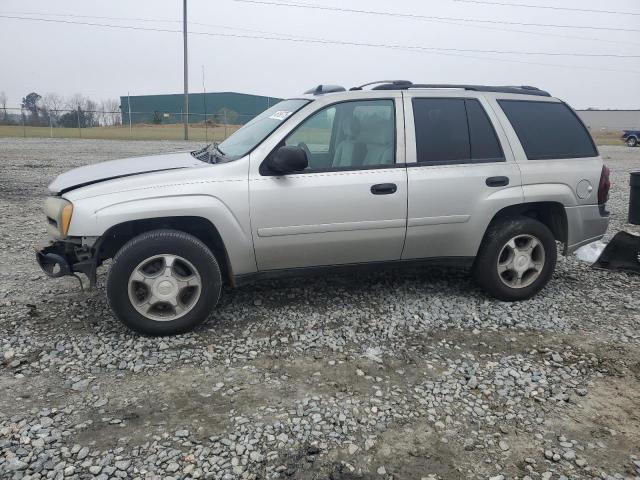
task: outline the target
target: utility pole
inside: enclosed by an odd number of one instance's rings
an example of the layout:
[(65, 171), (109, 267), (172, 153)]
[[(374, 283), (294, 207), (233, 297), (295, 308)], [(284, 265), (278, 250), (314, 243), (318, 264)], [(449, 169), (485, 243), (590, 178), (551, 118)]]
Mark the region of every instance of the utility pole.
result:
[(203, 98), (204, 113), (205, 131), (205, 142), (209, 143), (208, 142), (208, 134), (207, 113), (206, 95), (205, 80), (205, 69), (203, 64), (202, 66), (202, 76)]
[(79, 138), (82, 138), (81, 131), (81, 121), (80, 123), (81, 108), (79, 104), (77, 107), (77, 121), (79, 136)]
[(128, 113), (129, 127), (129, 132), (131, 138), (132, 136), (132, 117), (130, 101), (130, 94), (131, 93), (127, 92)]
[(184, 104), (183, 111), (184, 119), (183, 117), (184, 125), (184, 140), (188, 140), (188, 127), (189, 119), (188, 96), (188, 71), (187, 26), (187, 0), (183, 0), (183, 45), (184, 53), (183, 51), (184, 69)]

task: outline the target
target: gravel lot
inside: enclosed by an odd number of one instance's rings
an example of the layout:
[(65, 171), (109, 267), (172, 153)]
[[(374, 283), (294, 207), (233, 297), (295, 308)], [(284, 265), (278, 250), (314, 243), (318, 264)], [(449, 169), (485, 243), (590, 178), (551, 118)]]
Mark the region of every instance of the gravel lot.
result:
[[(552, 282), (543, 293), (527, 303), (508, 304), (486, 298), (462, 271), (426, 268), (379, 273), (365, 278), (348, 276), (272, 282), (226, 291), (214, 317), (192, 334), (155, 340), (132, 334), (113, 318), (107, 307), (102, 283), (96, 291), (80, 291), (76, 279), (49, 280), (38, 270), (32, 250), (46, 236), (41, 206), (49, 180), (68, 168), (113, 158), (186, 148), (184, 143), (86, 140), (0, 139), (0, 478), (161, 478), (424, 479), (491, 478), (495, 479), (640, 478), (640, 276), (594, 270), (574, 258), (560, 259)], [(611, 234), (623, 229), (640, 234), (640, 229), (625, 224), (628, 195), (628, 172), (640, 169), (640, 148), (600, 147), (613, 175)]]

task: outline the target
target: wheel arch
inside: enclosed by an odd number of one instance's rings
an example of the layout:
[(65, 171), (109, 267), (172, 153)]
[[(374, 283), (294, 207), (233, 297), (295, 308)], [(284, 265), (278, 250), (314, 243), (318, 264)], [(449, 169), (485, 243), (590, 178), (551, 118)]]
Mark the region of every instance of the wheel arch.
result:
[(202, 241), (212, 252), (218, 261), (224, 279), (233, 285), (233, 269), (226, 246), (218, 229), (211, 221), (203, 217), (195, 216), (167, 216), (126, 221), (110, 227), (101, 237), (96, 259), (98, 266), (105, 260), (114, 256), (122, 247), (129, 240), (143, 233), (160, 229), (171, 229), (190, 234)]
[(521, 216), (532, 218), (539, 221), (549, 228), (557, 241), (563, 243), (565, 253), (567, 248), (568, 238), (568, 223), (566, 211), (563, 204), (559, 202), (549, 201), (544, 201), (540, 202), (530, 202), (511, 205), (503, 208), (496, 212), (486, 228), (481, 246), (484, 243), (486, 236), (490, 229), (496, 222), (509, 218)]

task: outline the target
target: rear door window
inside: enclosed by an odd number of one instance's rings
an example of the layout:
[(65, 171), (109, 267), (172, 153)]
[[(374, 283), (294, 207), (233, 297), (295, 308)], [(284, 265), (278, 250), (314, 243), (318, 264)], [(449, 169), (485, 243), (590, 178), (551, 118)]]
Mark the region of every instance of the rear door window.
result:
[(518, 100), (497, 100), (512, 125), (518, 137), (529, 160), (561, 159), (599, 156), (597, 150), (589, 133), (577, 116), (566, 104), (559, 102), (549, 102)]
[(468, 118), (471, 150), (471, 158), (477, 160), (494, 160), (499, 161), (505, 158), (495, 131), (484, 109), (478, 100), (474, 99), (466, 99), (465, 104)]
[(451, 98), (416, 98), (412, 99), (415, 125), (417, 162), (423, 164), (441, 164), (474, 163), (504, 161), (504, 156), (495, 131), (483, 107), (477, 99)]

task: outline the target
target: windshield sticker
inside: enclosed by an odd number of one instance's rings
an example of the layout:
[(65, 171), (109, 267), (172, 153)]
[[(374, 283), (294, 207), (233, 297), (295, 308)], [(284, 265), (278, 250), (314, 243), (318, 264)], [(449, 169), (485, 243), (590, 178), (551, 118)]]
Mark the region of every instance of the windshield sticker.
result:
[(289, 117), (293, 112), (289, 111), (276, 111), (276, 112), (268, 118), (272, 119), (282, 121)]

